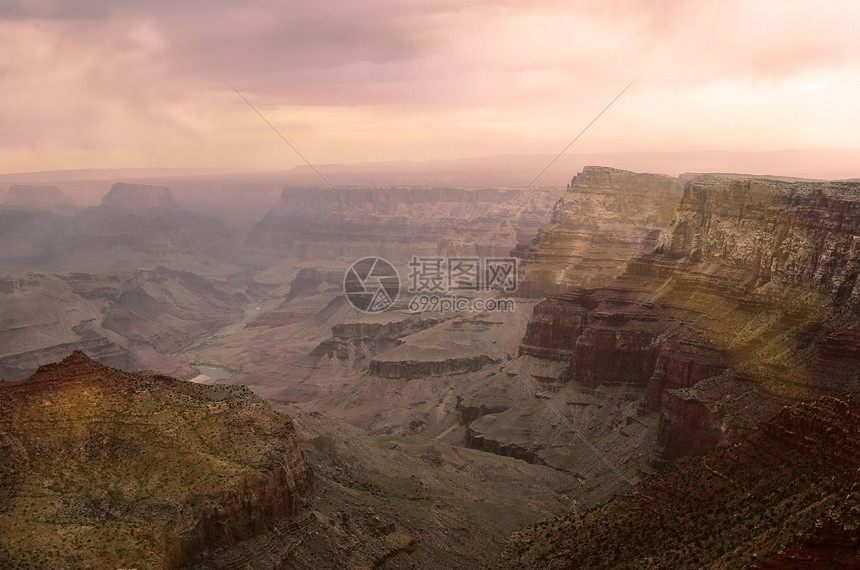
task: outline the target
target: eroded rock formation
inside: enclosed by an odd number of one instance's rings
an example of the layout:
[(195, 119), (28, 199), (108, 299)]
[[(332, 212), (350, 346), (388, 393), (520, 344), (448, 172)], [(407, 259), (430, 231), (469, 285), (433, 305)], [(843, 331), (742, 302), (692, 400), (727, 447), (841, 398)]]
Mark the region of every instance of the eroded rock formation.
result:
[(179, 209), (178, 205), (168, 187), (141, 184), (115, 183), (101, 201), (101, 206), (107, 207), (129, 209), (154, 209), (158, 208), (171, 209)]
[(572, 288), (602, 285), (622, 273), (631, 258), (654, 250), (660, 232), (669, 223), (682, 192), (681, 181), (668, 176), (636, 173), (606, 167), (588, 166), (572, 180), (566, 193), (554, 207), (550, 223), (540, 229), (538, 236), (530, 245), (518, 247), (516, 255), (522, 258), (527, 269), (524, 283), (520, 290), (522, 294), (540, 296), (555, 293), (566, 293)]
[(49, 209), (57, 209), (64, 206), (69, 207), (71, 203), (71, 199), (56, 186), (52, 185), (36, 185), (12, 184), (2, 201), (3, 206), (7, 207)]
[[(633, 218), (626, 234), (617, 218), (632, 186), (641, 211), (653, 213), (644, 219), (654, 224), (680, 183), (656, 178), (664, 193), (650, 191), (656, 179), (607, 169), (586, 168), (573, 182), (550, 224), (527, 251), (525, 268), (533, 287), (555, 283), (563, 292), (536, 305), (519, 354), (567, 363), (560, 381), (573, 381), (589, 386), (625, 383), (646, 388), (639, 412), (661, 414), (656, 465), (685, 454), (697, 454), (747, 433), (786, 403), (822, 394), (838, 394), (860, 390), (858, 274), (860, 261), (860, 186), (857, 182), (815, 182), (723, 175), (688, 176), (677, 199), (677, 210), (659, 236)], [(598, 236), (607, 225), (618, 229), (615, 235), (650, 236), (637, 241), (639, 248), (603, 236), (600, 249), (583, 248), (580, 225)], [(608, 266), (602, 264), (606, 243), (614, 243), (620, 258)], [(614, 204), (602, 211), (593, 204)]]

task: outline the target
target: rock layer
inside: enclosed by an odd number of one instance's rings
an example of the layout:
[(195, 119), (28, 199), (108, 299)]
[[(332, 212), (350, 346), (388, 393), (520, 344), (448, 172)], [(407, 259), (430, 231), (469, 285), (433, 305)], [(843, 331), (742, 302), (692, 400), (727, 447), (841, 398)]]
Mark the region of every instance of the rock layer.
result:
[[(408, 260), (414, 255), (491, 255), (506, 255), (518, 242), (530, 239), (545, 220), (545, 214), (559, 194), (555, 190), (537, 189), (510, 206), (519, 191), (512, 189), (475, 189), (404, 187), (388, 188), (343, 188), (339, 190), (346, 202), (328, 188), (288, 188), (284, 189), (279, 203), (252, 229), (247, 244), (257, 258), (264, 260), (292, 257), (302, 260), (355, 260), (370, 255), (382, 256), (393, 262)], [(509, 205), (506, 215), (493, 221)]]
[(605, 167), (588, 166), (572, 180), (566, 193), (553, 209), (550, 224), (542, 228), (532, 243), (517, 249), (516, 254), (523, 259), (527, 269), (521, 293), (538, 296), (569, 291), (573, 287), (588, 287), (605, 283), (623, 272), (630, 258), (653, 250), (660, 232), (669, 222), (682, 192), (682, 185), (678, 179), (662, 175), (634, 173)]
[[(600, 256), (569, 256), (563, 252), (582, 252), (582, 236), (573, 230), (578, 224), (590, 226), (599, 235), (602, 227), (617, 223), (616, 213), (599, 212), (593, 202), (623, 205), (629, 185), (642, 183), (640, 208), (646, 212), (664, 212), (670, 193), (646, 193), (655, 182), (649, 177), (590, 167), (574, 179), (557, 211), (571, 213), (568, 219), (558, 212), (527, 253), (525, 271), (535, 283), (555, 283), (564, 291), (536, 305), (519, 354), (567, 363), (561, 379), (590, 386), (627, 384), (646, 387), (639, 413), (660, 415), (656, 465), (686, 454), (697, 454), (746, 434), (785, 403), (820, 394), (837, 394), (860, 390), (858, 271), (860, 262), (860, 183), (796, 181), (738, 176), (687, 176), (672, 219), (654, 240), (637, 242), (644, 248), (621, 248), (629, 257), (622, 272), (599, 267)], [(669, 189), (676, 183), (657, 179)], [(707, 389), (692, 389), (707, 380)], [(641, 226), (628, 234), (643, 235)]]

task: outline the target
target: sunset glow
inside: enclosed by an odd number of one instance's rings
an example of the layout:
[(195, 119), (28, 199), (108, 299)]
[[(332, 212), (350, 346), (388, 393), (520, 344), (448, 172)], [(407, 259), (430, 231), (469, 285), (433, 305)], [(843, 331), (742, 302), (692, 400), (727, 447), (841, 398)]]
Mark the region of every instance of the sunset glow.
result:
[(301, 162), (226, 84), (233, 84), (314, 163), (474, 157), (498, 154), (556, 153), (635, 77), (636, 83), (576, 145), (577, 152), (764, 151), (813, 148), (860, 149), (860, 3), (851, 1), (654, 2), (612, 1), (479, 2), (366, 0), (317, 3), (258, 1), (247, 7), (224, 1), (152, 2), (142, 3), (46, 0), (0, 6), (0, 172), (113, 167), (220, 166), (285, 169)]

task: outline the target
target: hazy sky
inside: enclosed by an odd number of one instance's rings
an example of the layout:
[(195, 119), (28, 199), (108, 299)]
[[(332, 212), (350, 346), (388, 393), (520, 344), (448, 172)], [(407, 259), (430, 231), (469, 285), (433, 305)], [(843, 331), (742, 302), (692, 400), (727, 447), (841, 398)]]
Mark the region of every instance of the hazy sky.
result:
[(194, 166), (292, 167), (300, 161), (227, 85), (230, 81), (314, 163), (556, 153), (634, 78), (638, 80), (574, 147), (579, 152), (860, 148), (860, 0), (806, 1), (723, 0), (715, 1), (627, 0), (561, 1), (365, 0), (304, 1), (148, 0), (7, 0), (0, 3), (0, 172), (107, 167)]

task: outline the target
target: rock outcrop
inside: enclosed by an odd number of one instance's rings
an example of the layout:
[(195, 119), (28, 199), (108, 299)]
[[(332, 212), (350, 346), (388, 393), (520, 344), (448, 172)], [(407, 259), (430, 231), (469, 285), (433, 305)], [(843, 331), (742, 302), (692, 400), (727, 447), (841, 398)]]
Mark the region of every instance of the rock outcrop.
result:
[(4, 458), (0, 472), (0, 567), (108, 567), (173, 568), (193, 566), (216, 551), (240, 550), (242, 541), (262, 536), (302, 513), (301, 497), (313, 482), (289, 418), (276, 413), (245, 388), (191, 384), (153, 373), (128, 374), (95, 363), (78, 350), (60, 363), (41, 367), (33, 376), (21, 382), (0, 384), (0, 449)]
[[(318, 359), (323, 358), (335, 358), (344, 362), (356, 357), (360, 352), (367, 350), (368, 356), (399, 346), (403, 337), (428, 328), (442, 322), (442, 318), (418, 316), (406, 316), (399, 320), (395, 317), (383, 322), (343, 322), (332, 326), (332, 337), (322, 342), (312, 351), (310, 356)], [(369, 364), (372, 373), (382, 375), (381, 370), (387, 366), (372, 359)], [(367, 347), (373, 342), (372, 348)]]
[(505, 411), (510, 408), (511, 403), (505, 399), (497, 398), (494, 400), (489, 400), (485, 398), (478, 402), (458, 396), (456, 403), (456, 407), (461, 425), (468, 425), (479, 418), (489, 414), (497, 414)]
[(606, 167), (588, 166), (572, 180), (566, 193), (554, 207), (549, 225), (542, 227), (534, 241), (517, 249), (516, 255), (522, 258), (527, 269), (520, 293), (524, 295), (542, 296), (547, 294), (568, 292), (572, 287), (589, 287), (603, 284), (621, 274), (632, 257), (653, 251), (660, 232), (669, 222), (682, 192), (682, 184), (678, 179), (661, 175), (635, 173)]
[(542, 445), (532, 445), (507, 441), (500, 441), (492, 439), (475, 429), (470, 427), (466, 433), (465, 444), (467, 447), (502, 456), (521, 460), (528, 463), (541, 465), (545, 464), (539, 453), (543, 447)]
[(129, 209), (178, 209), (179, 205), (175, 200), (169, 188), (161, 186), (152, 185), (121, 183), (112, 184), (111, 190), (101, 199), (101, 206), (106, 207)]
[(408, 379), (432, 376), (439, 376), (451, 374), (458, 374), (477, 371), (486, 365), (495, 361), (488, 355), (472, 355), (459, 357), (453, 356), (437, 360), (422, 359), (418, 360), (409, 360), (391, 359), (385, 360), (375, 359), (370, 362), (369, 373), (380, 377), (394, 379)]

